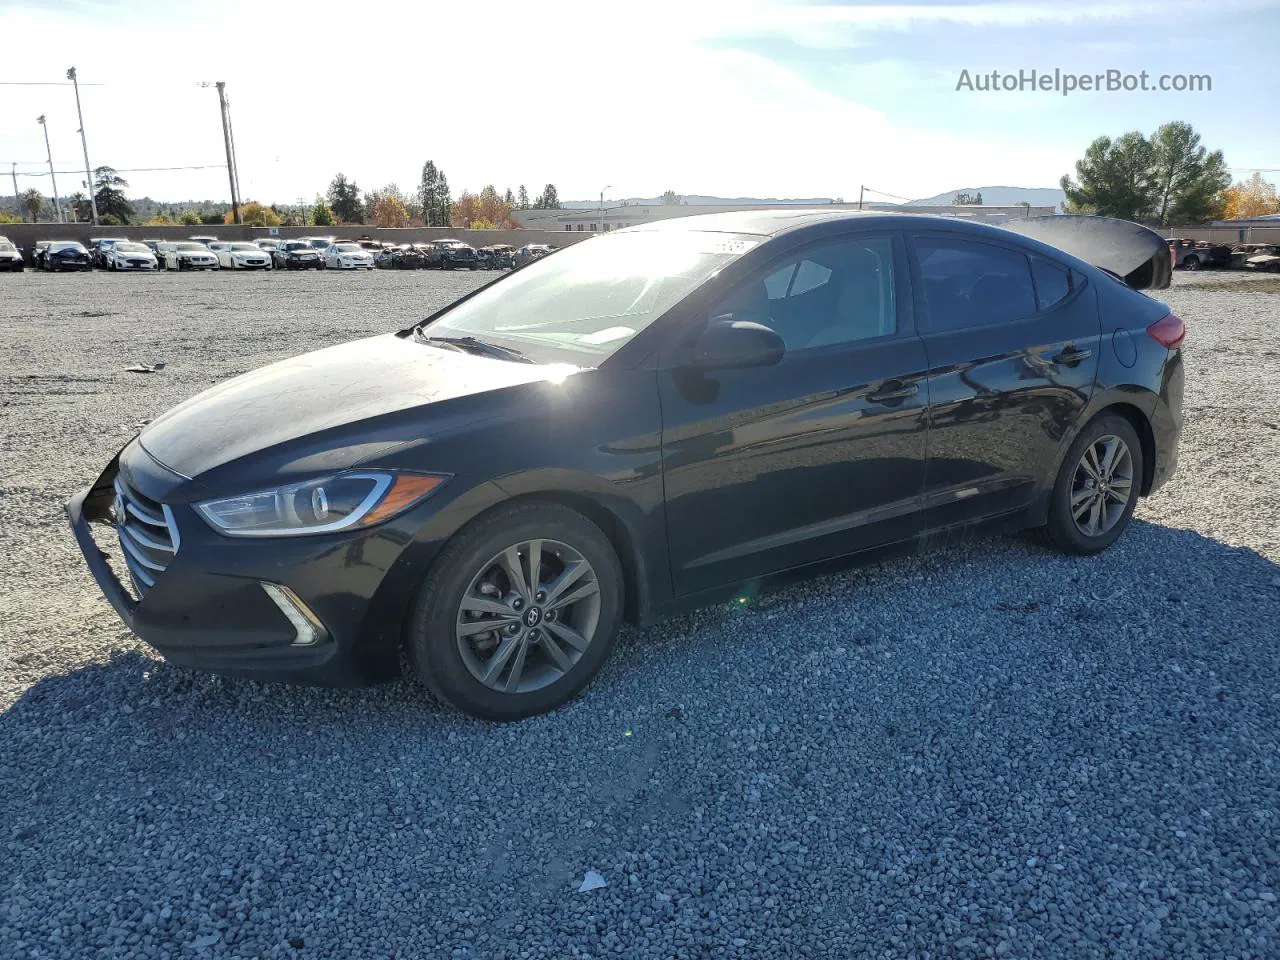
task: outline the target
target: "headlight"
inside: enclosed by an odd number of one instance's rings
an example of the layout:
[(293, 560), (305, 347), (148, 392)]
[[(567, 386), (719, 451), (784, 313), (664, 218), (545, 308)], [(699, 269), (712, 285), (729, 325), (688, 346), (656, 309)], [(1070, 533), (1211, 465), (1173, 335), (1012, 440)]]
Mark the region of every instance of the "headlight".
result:
[(448, 478), (443, 475), (394, 473), (369, 471), (345, 473), (301, 483), (287, 485), (238, 496), (195, 503), (196, 510), (217, 532), (230, 536), (292, 536), (325, 533), (372, 525), (393, 517), (426, 498)]

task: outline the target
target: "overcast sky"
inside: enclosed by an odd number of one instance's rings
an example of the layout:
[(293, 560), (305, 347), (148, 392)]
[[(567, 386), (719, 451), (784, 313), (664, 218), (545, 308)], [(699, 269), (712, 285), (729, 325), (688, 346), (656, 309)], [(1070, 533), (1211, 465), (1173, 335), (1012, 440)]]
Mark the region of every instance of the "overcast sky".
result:
[[(216, 93), (199, 82), (225, 80), (230, 98), (243, 196), (271, 203), (313, 198), (341, 170), (367, 190), (391, 182), (415, 188), (425, 159), (445, 170), (454, 191), (556, 184), (562, 199), (655, 195), (665, 190), (726, 196), (857, 196), (860, 184), (911, 198), (977, 185), (1055, 186), (1093, 137), (1186, 119), (1237, 168), (1280, 168), (1280, 125), (1274, 122), (1280, 6), (1268, 0), (1111, 2), (840, 4), (745, 0), (649, 0), (642, 4), (540, 0), (409, 3), (253, 0), (94, 2), (87, 0), (0, 0), (0, 81), (60, 81), (73, 63), (85, 85), (81, 90), (92, 162), (122, 169), (220, 164), (224, 156)], [(10, 192), (10, 160), (29, 173), (41, 172), (46, 150), (36, 116), (46, 113), (56, 169), (83, 168), (71, 87), (0, 87), (0, 190)], [(957, 92), (960, 73), (1053, 69), (1082, 74), (1107, 71), (1211, 74), (1212, 93)], [(132, 194), (170, 200), (229, 198), (223, 169), (127, 173)], [(83, 174), (57, 177), (61, 194), (79, 189)], [(19, 178), (19, 187), (49, 190), (48, 179)]]

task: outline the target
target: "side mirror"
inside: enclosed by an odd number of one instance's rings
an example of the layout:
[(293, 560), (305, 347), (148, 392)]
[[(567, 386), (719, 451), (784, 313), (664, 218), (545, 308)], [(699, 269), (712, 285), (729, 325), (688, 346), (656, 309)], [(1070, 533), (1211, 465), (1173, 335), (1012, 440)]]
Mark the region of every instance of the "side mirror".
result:
[(777, 333), (768, 327), (756, 322), (735, 319), (730, 313), (713, 318), (693, 346), (692, 365), (702, 369), (724, 369), (769, 366), (779, 362), (785, 351), (785, 345)]

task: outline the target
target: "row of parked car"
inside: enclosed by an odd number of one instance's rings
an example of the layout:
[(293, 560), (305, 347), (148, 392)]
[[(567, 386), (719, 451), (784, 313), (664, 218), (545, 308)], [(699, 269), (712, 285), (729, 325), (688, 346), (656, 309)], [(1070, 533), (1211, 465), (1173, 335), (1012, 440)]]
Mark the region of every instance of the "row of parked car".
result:
[(1173, 268), (1194, 271), (1204, 269), (1241, 269), (1268, 272), (1280, 272), (1280, 244), (1251, 243), (1222, 244), (1183, 238), (1168, 238)]
[[(46, 271), (102, 270), (119, 271), (192, 270), (357, 269), (513, 269), (556, 249), (548, 245), (532, 244), (517, 248), (505, 244), (477, 248), (453, 238), (421, 243), (390, 244), (364, 237), (354, 241), (322, 236), (287, 239), (270, 237), (252, 241), (223, 241), (211, 236), (192, 236), (183, 241), (148, 240), (138, 241), (112, 237), (91, 239), (87, 247), (77, 241), (39, 241), (32, 252), (31, 266)], [(21, 249), (0, 236), (0, 269), (22, 270), (27, 265)]]

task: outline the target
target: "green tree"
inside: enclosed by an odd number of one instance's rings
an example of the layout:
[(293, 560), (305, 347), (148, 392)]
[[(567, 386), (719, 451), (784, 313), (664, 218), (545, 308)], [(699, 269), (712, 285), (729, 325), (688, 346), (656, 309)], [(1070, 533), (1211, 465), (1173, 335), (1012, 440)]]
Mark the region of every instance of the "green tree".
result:
[(530, 207), (529, 195), (525, 185), (521, 184), (518, 189), (517, 202), (516, 209), (523, 210), (528, 210)]
[(673, 190), (667, 189), (662, 196), (662, 205), (680, 205), (680, 198)]
[(225, 221), (225, 217), (224, 213), (216, 212), (200, 212), (199, 219), (201, 224), (206, 226), (223, 225)]
[(1114, 140), (1105, 136), (1095, 139), (1075, 165), (1077, 181), (1065, 174), (1059, 182), (1067, 197), (1068, 212), (1093, 214), (1135, 221), (1145, 220), (1150, 216), (1155, 185), (1153, 171), (1153, 151), (1150, 143), (1140, 132), (1132, 131)]
[(421, 208), (421, 216), (426, 226), (449, 226), (451, 222), (451, 213), (452, 201), (446, 175), (429, 159), (424, 165), (418, 191), (418, 202)]
[(970, 205), (983, 205), (983, 200), (981, 192), (970, 193), (963, 191), (958, 191), (953, 200), (953, 205), (961, 206)]
[(349, 181), (343, 173), (338, 173), (329, 186), (327, 195), (329, 207), (341, 223), (364, 223), (364, 205), (361, 199), (359, 187), (353, 181)]
[(513, 209), (515, 205), (515, 201), (512, 190), (508, 187), (505, 192), (503, 199), (504, 204), (506, 205), (508, 209)]
[(32, 223), (37, 222), (39, 214), (44, 204), (44, 198), (38, 189), (31, 188), (21, 194), (21, 199), (22, 207), (27, 211)]
[(117, 173), (115, 169), (108, 166), (101, 166), (93, 170), (93, 178), (95, 193), (95, 199), (98, 210), (100, 222), (106, 222), (103, 218), (110, 216), (122, 224), (127, 224), (134, 215), (134, 209), (124, 196), (124, 188), (128, 187), (128, 182)]
[(534, 203), (535, 208), (540, 210), (561, 209), (561, 206), (556, 188), (553, 184), (548, 183), (541, 194)]
[(71, 211), (76, 222), (92, 222), (92, 205), (83, 192), (77, 191), (65, 199)]
[(1161, 126), (1151, 138), (1154, 190), (1151, 216), (1162, 226), (1178, 223), (1198, 223), (1220, 218), (1224, 215), (1226, 200), (1224, 191), (1232, 184), (1222, 150), (1210, 152), (1201, 143), (1201, 136), (1188, 123), (1172, 122)]
[(178, 222), (187, 226), (196, 226), (201, 225), (202, 221), (199, 213), (191, 210), (185, 210), (178, 219)]
[(449, 185), (444, 172), (440, 170), (437, 191), (437, 204), (434, 215), (436, 225), (445, 226), (452, 226), (452, 198)]
[[(281, 226), (282, 218), (272, 209), (256, 201), (250, 201), (241, 205), (241, 221), (245, 226), (264, 227)], [(228, 211), (224, 216), (223, 223), (230, 224), (234, 222), (232, 212)]]
[(314, 226), (334, 226), (335, 220), (333, 212), (322, 197), (317, 196), (310, 217), (310, 224)]

